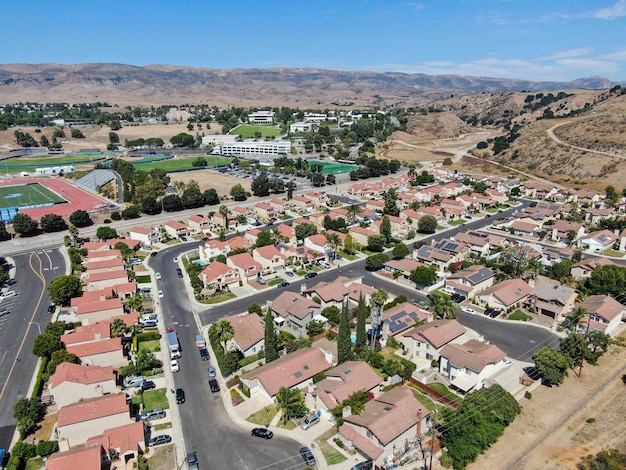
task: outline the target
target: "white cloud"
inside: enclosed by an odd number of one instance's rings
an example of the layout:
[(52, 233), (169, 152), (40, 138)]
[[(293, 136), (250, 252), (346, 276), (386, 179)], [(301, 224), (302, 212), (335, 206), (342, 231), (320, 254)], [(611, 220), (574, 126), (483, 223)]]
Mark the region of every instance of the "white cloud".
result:
[(556, 52), (545, 57), (540, 58), (536, 59), (540, 61), (545, 61), (556, 60), (564, 58), (577, 57), (589, 55), (593, 52), (593, 48), (577, 48), (579, 49), (574, 49)]
[(593, 17), (603, 19), (612, 19), (626, 16), (626, 0), (618, 0), (613, 6), (596, 10), (592, 15)]

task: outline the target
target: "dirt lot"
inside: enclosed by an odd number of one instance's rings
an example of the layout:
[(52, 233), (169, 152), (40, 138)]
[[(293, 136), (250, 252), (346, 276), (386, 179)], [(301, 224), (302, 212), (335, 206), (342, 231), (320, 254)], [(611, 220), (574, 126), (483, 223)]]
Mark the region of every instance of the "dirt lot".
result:
[(211, 188), (215, 189), (222, 200), (224, 195), (229, 197), (229, 193), (232, 186), (238, 183), (242, 185), (247, 191), (250, 191), (251, 180), (218, 173), (208, 170), (199, 170), (199, 171), (176, 173), (170, 173), (169, 175), (172, 183), (176, 181), (182, 181), (186, 183), (193, 179), (198, 183), (201, 191)]
[(596, 453), (605, 448), (616, 448), (626, 452), (626, 387), (620, 378), (625, 371), (626, 348), (613, 345), (597, 367), (585, 365), (580, 378), (570, 372), (570, 377), (560, 387), (548, 388), (542, 386), (534, 391), (532, 399), (522, 401), (523, 411), (496, 444), (473, 464), (468, 466), (469, 470), (534, 469), (557, 470), (574, 469), (582, 456)]

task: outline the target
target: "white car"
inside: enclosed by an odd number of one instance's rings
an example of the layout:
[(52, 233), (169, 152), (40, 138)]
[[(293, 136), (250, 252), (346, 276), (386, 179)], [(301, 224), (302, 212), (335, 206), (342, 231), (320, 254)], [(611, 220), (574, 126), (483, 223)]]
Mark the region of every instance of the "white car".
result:
[(472, 309), (467, 307), (463, 307), (462, 310), (464, 312), (470, 315), (476, 315), (476, 311)]
[(10, 290), (1, 295), (0, 296), (0, 300), (9, 299), (17, 296), (17, 293), (15, 292), (16, 291)]
[(170, 367), (172, 372), (174, 373), (179, 371), (180, 369), (180, 367), (178, 361), (179, 360), (173, 359), (170, 362)]
[(159, 273), (158, 271), (155, 275), (155, 276), (157, 280), (161, 280), (162, 278), (160, 271)]
[(164, 298), (164, 294), (162, 290), (159, 290), (157, 296), (158, 294), (158, 298)]

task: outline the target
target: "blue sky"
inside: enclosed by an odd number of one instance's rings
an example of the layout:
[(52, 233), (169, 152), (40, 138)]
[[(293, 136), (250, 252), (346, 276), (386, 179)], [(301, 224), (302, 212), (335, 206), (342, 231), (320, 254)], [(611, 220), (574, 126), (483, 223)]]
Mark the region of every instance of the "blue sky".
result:
[(220, 0), (61, 0), (5, 0), (2, 4), (3, 25), (0, 31), (0, 63), (61, 63), (110, 62), (136, 65), (167, 64), (226, 69), (232, 68), (313, 67), (339, 70), (463, 75), (538, 80), (563, 81), (590, 76), (604, 76), (615, 81), (626, 81), (626, 0), (420, 0), (414, 1), (348, 0), (344, 1)]

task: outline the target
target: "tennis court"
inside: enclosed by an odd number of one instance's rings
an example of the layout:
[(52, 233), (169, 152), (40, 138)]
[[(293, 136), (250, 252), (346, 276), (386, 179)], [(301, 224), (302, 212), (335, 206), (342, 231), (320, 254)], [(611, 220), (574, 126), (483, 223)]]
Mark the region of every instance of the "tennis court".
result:
[(68, 202), (67, 200), (61, 197), (44, 186), (38, 183), (25, 184), (8, 186), (0, 186), (0, 209), (31, 206), (55, 204)]
[(341, 174), (349, 173), (351, 171), (358, 169), (358, 165), (350, 165), (341, 163), (333, 162), (329, 162), (310, 160), (309, 165), (312, 163), (318, 163), (323, 165), (322, 173)]

